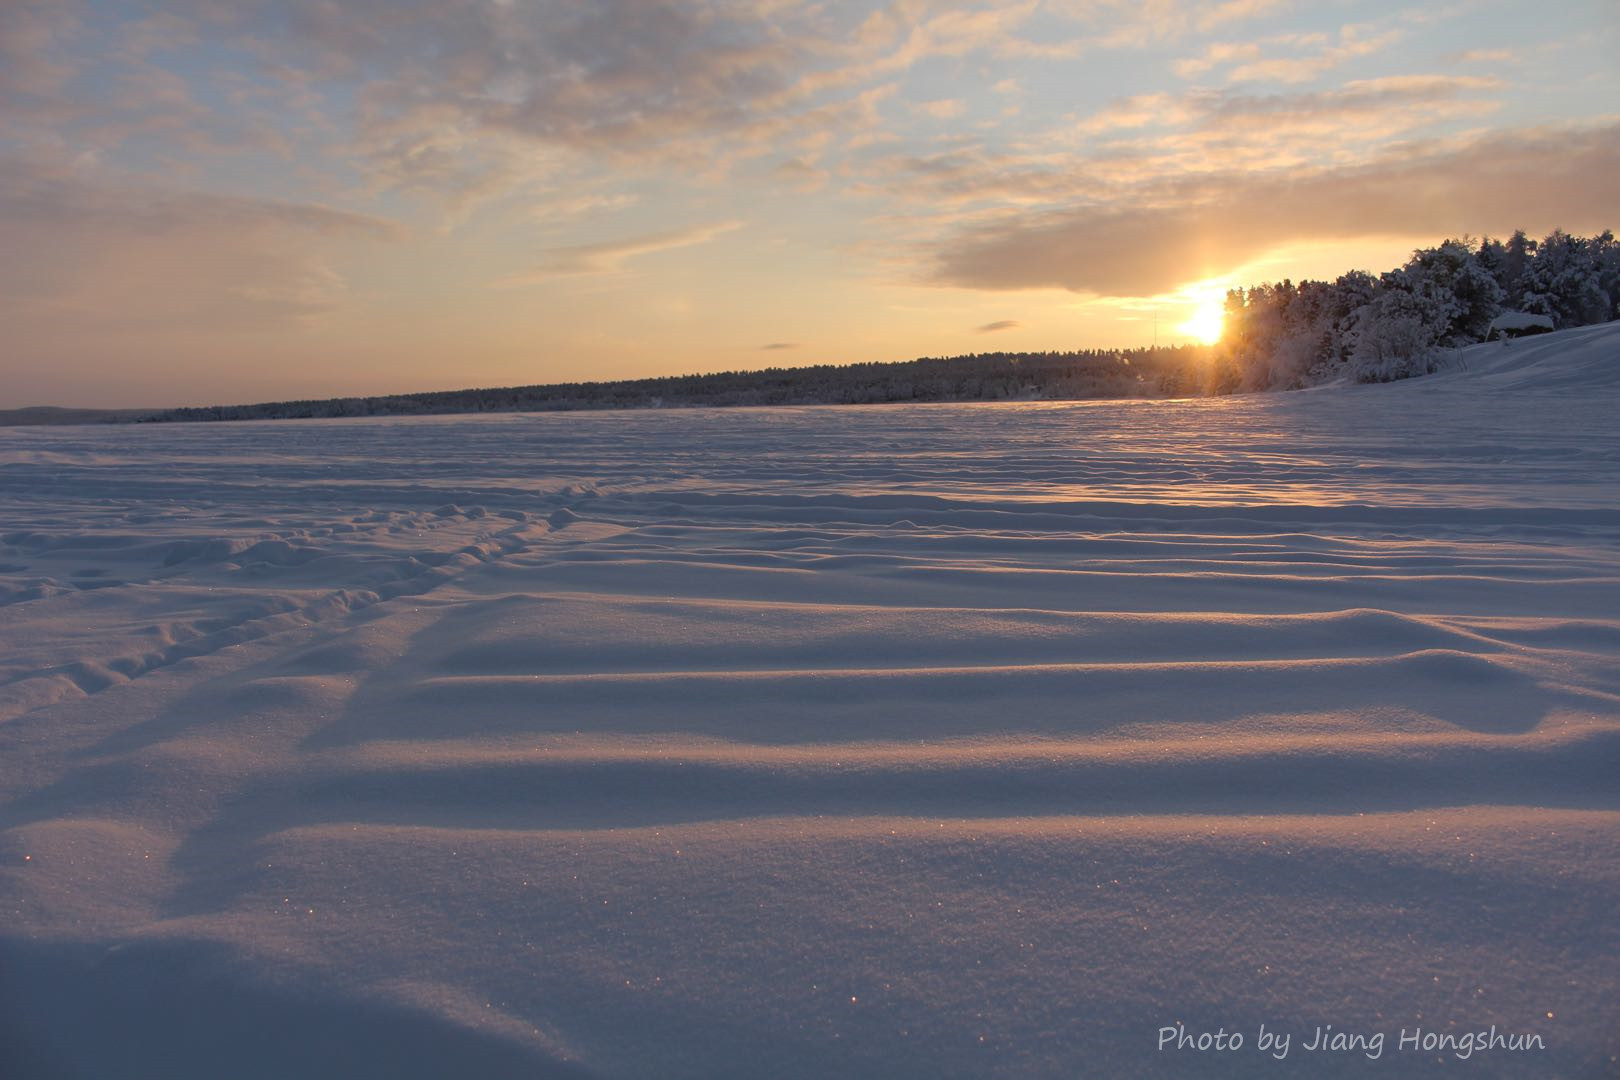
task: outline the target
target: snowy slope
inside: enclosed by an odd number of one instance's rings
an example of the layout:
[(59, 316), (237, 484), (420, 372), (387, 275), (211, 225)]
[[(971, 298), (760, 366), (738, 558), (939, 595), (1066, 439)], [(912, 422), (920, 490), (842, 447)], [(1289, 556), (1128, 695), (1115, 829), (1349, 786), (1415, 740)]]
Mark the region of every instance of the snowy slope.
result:
[(1463, 370), (1474, 377), (1470, 382), (1494, 390), (1525, 388), (1580, 390), (1584, 388), (1591, 392), (1611, 392), (1620, 382), (1620, 366), (1615, 363), (1616, 323), (1607, 323), (1521, 339), (1478, 345), (1462, 351)]
[[(1620, 449), (1620, 325), (1467, 349), (1453, 371), (1408, 383), (1207, 401), (658, 412), (0, 430), (0, 1076), (695, 1076), (1614, 1075), (1620, 1043)], [(1473, 1030), (1540, 1034), (1545, 1050), (1402, 1051), (1398, 1033)], [(1237, 1051), (1156, 1050), (1161, 1026), (1245, 1032)], [(1380, 1055), (1303, 1048), (1326, 1025), (1387, 1039)], [(1294, 1037), (1281, 1063), (1254, 1045), (1260, 1023)]]

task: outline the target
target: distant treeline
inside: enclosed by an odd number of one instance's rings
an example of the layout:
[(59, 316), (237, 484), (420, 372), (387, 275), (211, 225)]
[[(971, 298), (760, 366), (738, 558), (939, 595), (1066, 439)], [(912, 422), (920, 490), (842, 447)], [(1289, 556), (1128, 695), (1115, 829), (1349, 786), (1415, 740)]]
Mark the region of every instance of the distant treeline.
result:
[(1538, 243), (1519, 231), (1507, 240), (1447, 240), (1435, 248), (1417, 250), (1404, 266), (1376, 277), (1356, 270), (1333, 281), (1287, 281), (1227, 293), (1225, 329), (1211, 383), (1213, 392), (1294, 388), (1336, 380), (1380, 382), (1433, 372), (1442, 364), (1447, 350), (1484, 341), (1495, 317), (1509, 311), (1545, 316), (1559, 329), (1610, 321), (1620, 316), (1620, 245), (1609, 230), (1589, 239), (1555, 231)]
[(1175, 396), (1202, 392), (1197, 373), (1208, 370), (1212, 349), (1195, 345), (1120, 350), (1024, 353), (1000, 352), (902, 362), (812, 366), (614, 381), (419, 393), (400, 395), (172, 409), (142, 417), (149, 422), (341, 417), (713, 406), (760, 406), (1033, 400), (1064, 400)]

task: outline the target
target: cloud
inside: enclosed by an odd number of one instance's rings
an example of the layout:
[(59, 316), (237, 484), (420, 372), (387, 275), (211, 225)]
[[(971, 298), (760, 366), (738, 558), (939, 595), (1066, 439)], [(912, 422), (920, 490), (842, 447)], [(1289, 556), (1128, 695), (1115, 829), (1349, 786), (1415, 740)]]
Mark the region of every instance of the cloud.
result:
[[(378, 186), (415, 191), (449, 200), (455, 215), (514, 190), (552, 183), (571, 170), (659, 166), (714, 183), (739, 162), (783, 153), (798, 157), (806, 138), (857, 134), (882, 128), (881, 103), (899, 88), (881, 84), (932, 56), (960, 57), (996, 46), (1036, 9), (1036, 0), (989, 0), (956, 6), (895, 0), (866, 11), (810, 0), (534, 0), (520, 4), (474, 0), (255, 0), (225, 5), (219, 0), (190, 0), (235, 23), (290, 69), (323, 71), (353, 86), (357, 123), (352, 149)], [(802, 174), (791, 181), (802, 190), (821, 185), (823, 177)]]
[(989, 290), (1059, 288), (1108, 296), (1148, 296), (1230, 271), (1270, 250), (1297, 241), (1403, 235), (1437, 240), (1442, 234), (1504, 232), (1521, 226), (1533, 232), (1558, 227), (1579, 231), (1613, 226), (1613, 176), (1620, 172), (1620, 124), (1585, 129), (1535, 128), (1498, 133), (1468, 141), (1403, 147), (1364, 165), (1297, 175), (1195, 177), (1163, 182), (1131, 205), (1086, 205), (1063, 210), (1017, 214), (966, 228), (935, 246), (931, 278), (938, 284)]
[[(1040, 0), (980, 0), (976, 3), (945, 4), (927, 0), (898, 0), (876, 5), (857, 29), (823, 38), (812, 50), (821, 62), (809, 65), (792, 87), (792, 96), (814, 97), (829, 91), (866, 86), (897, 78), (932, 57), (962, 58), (978, 52), (1003, 58), (1039, 55), (1053, 56), (1074, 54), (1068, 46), (1036, 45), (1017, 38), (1018, 28), (1040, 8)], [(834, 9), (856, 10), (856, 5), (835, 5)]]
[(1500, 89), (1504, 85), (1493, 77), (1418, 75), (1352, 81), (1335, 90), (1297, 94), (1193, 94), (1179, 103), (1186, 120), (1203, 129), (1228, 134), (1241, 130), (1255, 130), (1276, 136), (1284, 131), (1340, 131), (1348, 127), (1369, 127), (1380, 132), (1399, 131), (1415, 125), (1457, 114), (1458, 110), (1442, 111), (1445, 105), (1467, 102), (1462, 113), (1494, 110), (1494, 102), (1480, 101), (1477, 96)]
[(1291, 0), (1226, 0), (1213, 6), (1207, 6), (1194, 17), (1197, 30), (1207, 32), (1227, 23), (1253, 19), (1291, 6)]
[(214, 155), (251, 153), (302, 165), (311, 190), (355, 189), (410, 192), (442, 205), (451, 224), (500, 196), (558, 186), (584, 170), (642, 162), (714, 163), (768, 141), (844, 123), (859, 125), (868, 114), (848, 102), (812, 98), (795, 90), (805, 71), (849, 63), (839, 22), (809, 0), (526, 0), (177, 0), (144, 17), (138, 5), (115, 4), (103, 12), (48, 0), (0, 2), (0, 137), (98, 155), (204, 179)]
[(196, 155), (258, 153), (287, 157), (292, 145), (267, 111), (226, 89), (241, 73), (214, 72), (209, 87), (154, 54), (198, 44), (188, 22), (162, 13), (136, 17), (127, 10), (104, 12), (85, 4), (17, 0), (0, 5), (0, 134), (14, 151), (73, 150), (98, 160), (136, 142), (148, 153), (160, 145), (169, 156), (163, 170), (170, 175), (190, 168)]
[(64, 43), (78, 28), (79, 22), (65, 6), (26, 0), (8, 0), (0, 9), (0, 103), (12, 109), (56, 94), (75, 73), (77, 66), (66, 54)]
[(1236, 61), (1247, 61), (1257, 59), (1261, 54), (1261, 46), (1256, 41), (1243, 42), (1221, 42), (1208, 45), (1199, 56), (1177, 60), (1172, 65), (1172, 69), (1181, 77), (1187, 79), (1194, 78), (1207, 72), (1218, 66)]
[(502, 286), (528, 285), (570, 276), (610, 274), (622, 270), (624, 262), (646, 255), (710, 242), (719, 236), (741, 227), (743, 222), (729, 221), (643, 235), (609, 242), (561, 247), (546, 252), (541, 262), (530, 270), (502, 279), (495, 284)]
[(1221, 2), (1206, 0), (1047, 0), (1046, 9), (1083, 24), (1089, 32), (1077, 44), (1086, 49), (1144, 48), (1159, 42), (1178, 40), (1193, 34), (1208, 34), (1228, 25), (1257, 19), (1290, 6), (1290, 0), (1225, 0)]
[[(312, 193), (409, 194), (426, 201), (446, 228), (509, 196), (533, 206), (549, 192), (580, 189), (610, 170), (616, 183), (678, 173), (700, 186), (718, 182), (742, 162), (787, 158), (774, 178), (804, 192), (822, 188), (838, 168), (824, 154), (852, 138), (877, 138), (894, 125), (885, 114), (902, 88), (893, 80), (932, 57), (988, 56), (1037, 10), (1039, 0), (881, 0), (868, 5), (828, 5), (820, 0), (394, 0), (178, 0), (149, 15), (119, 4), (91, 19), (75, 5), (17, 0), (0, 6), (0, 137), (18, 138), (171, 174), (178, 170), (199, 187), (245, 167), (211, 160), (221, 154), (256, 154), (254, 166)], [(921, 114), (949, 120), (961, 103), (924, 102)]]
[(991, 333), (1020, 328), (1023, 324), (1014, 320), (999, 320), (987, 323), (974, 328), (974, 332), (981, 334)]
[(109, 171), (13, 157), (0, 160), (0, 247), (14, 256), (0, 262), (0, 308), (22, 339), (110, 329), (170, 333), (195, 325), (225, 334), (283, 326), (331, 311), (344, 299), (345, 281), (332, 264), (334, 256), (356, 245), (395, 239), (400, 231), (388, 221), (325, 206), (161, 188)]
[(936, 218), (956, 207), (1065, 204), (1083, 199), (1101, 206), (1151, 204), (1163, 197), (1157, 186), (1173, 180), (1246, 170), (1308, 169), (1370, 158), (1393, 139), (1445, 120), (1479, 115), (1496, 109), (1497, 81), (1481, 77), (1424, 75), (1354, 81), (1334, 90), (1269, 94), (1244, 93), (1233, 89), (1139, 95), (1114, 101), (1097, 112), (1013, 153), (974, 143), (931, 155), (891, 154), (866, 162), (864, 177), (851, 186), (856, 191), (879, 191), (909, 204), (934, 206)]
[(816, 34), (801, 5), (776, 4), (775, 19), (763, 18), (751, 5), (679, 3), (655, 0), (596, 0), (586, 5), (550, 0), (521, 4), (459, 0), (262, 0), (228, 4), (193, 0), (193, 7), (260, 37), (280, 58), (304, 68), (314, 66), (361, 85), (363, 105), (372, 120), (425, 102), (450, 108), (464, 122), (579, 146), (656, 140), (685, 131), (734, 124), (752, 102), (785, 90)]
[(774, 179), (799, 191), (806, 192), (817, 190), (824, 186), (828, 179), (828, 173), (803, 159), (794, 158), (779, 162), (772, 170), (771, 174)]
[[(1184, 79), (1197, 78), (1219, 67), (1228, 67), (1225, 78), (1229, 82), (1254, 82), (1267, 81), (1291, 83), (1308, 82), (1349, 61), (1378, 53), (1405, 37), (1405, 30), (1399, 27), (1378, 28), (1373, 24), (1350, 24), (1341, 27), (1335, 40), (1316, 32), (1281, 34), (1258, 39), (1210, 43), (1196, 56), (1174, 61), (1171, 70)], [(1280, 49), (1285, 55), (1266, 57), (1268, 49)]]
[(372, 155), (397, 173), (408, 165), (430, 132), (450, 133), (449, 141), (506, 136), (584, 152), (626, 155), (659, 154), (691, 141), (753, 141), (763, 121), (766, 135), (783, 130), (783, 116), (819, 111), (931, 56), (963, 56), (1001, 41), (1036, 8), (1036, 0), (994, 0), (933, 11), (907, 0), (880, 5), (856, 26), (847, 12), (810, 0), (536, 0), (519, 4), (492, 0), (185, 0), (179, 6), (211, 24), (251, 38), (257, 50), (289, 69), (353, 85), (362, 135)]
[(603, 194), (596, 191), (582, 194), (566, 195), (555, 194), (538, 199), (529, 207), (528, 216), (534, 221), (548, 223), (572, 220), (623, 209), (636, 204), (639, 200), (638, 196), (629, 193)]
[(794, 342), (773, 342), (759, 347), (761, 351), (774, 351), (795, 350), (802, 347), (800, 343)]
[(1504, 49), (1475, 49), (1461, 52), (1455, 55), (1455, 60), (1459, 63), (1468, 64), (1512, 65), (1518, 62), (1519, 58), (1512, 50)]
[[(814, 191), (847, 166), (829, 151), (919, 125), (906, 116), (906, 74), (932, 58), (968, 59), (995, 79), (993, 61), (1037, 55), (1050, 57), (1226, 29), (1278, 10), (1279, 0), (878, 0), (859, 5), (830, 5), (817, 0), (357, 0), (177, 0), (147, 18), (108, 14), (105, 26), (79, 30), (49, 2), (18, 0), (0, 10), (0, 27), (14, 22), (17, 47), (0, 60), (0, 78), (26, 81), (34, 108), (47, 98), (71, 118), (37, 110), (30, 130), (42, 140), (68, 133), (103, 152), (127, 145), (131, 161), (177, 160), (206, 178), (208, 154), (248, 152), (297, 162), (310, 191), (404, 192), (426, 198), (448, 226), (509, 195), (533, 204), (548, 191), (577, 189), (611, 169), (617, 183), (639, 170), (678, 171), (700, 185), (715, 183), (741, 163), (785, 159), (773, 179)], [(966, 114), (972, 99), (951, 88), (953, 97), (910, 104), (915, 116), (945, 121)], [(97, 80), (119, 84), (118, 95), (74, 82), (71, 62), (100, 67)], [(1002, 77), (994, 91), (1013, 98), (1019, 83)], [(1096, 132), (1131, 129), (1099, 115)], [(97, 39), (116, 34), (121, 44), (114, 56)], [(1245, 58), (1219, 54), (1226, 65)]]
[(950, 119), (960, 116), (965, 110), (965, 104), (959, 99), (941, 99), (915, 103), (910, 106), (913, 112), (938, 120)]
[(1227, 78), (1233, 82), (1272, 81), (1290, 83), (1308, 82), (1351, 60), (1375, 54), (1394, 44), (1404, 36), (1402, 31), (1395, 29), (1369, 35), (1363, 27), (1347, 26), (1341, 30), (1339, 43), (1325, 47), (1313, 54), (1252, 60), (1231, 70)]
[(1075, 130), (1081, 134), (1092, 135), (1122, 129), (1185, 124), (1199, 114), (1200, 110), (1194, 98), (1175, 96), (1161, 91), (1117, 99), (1076, 125)]

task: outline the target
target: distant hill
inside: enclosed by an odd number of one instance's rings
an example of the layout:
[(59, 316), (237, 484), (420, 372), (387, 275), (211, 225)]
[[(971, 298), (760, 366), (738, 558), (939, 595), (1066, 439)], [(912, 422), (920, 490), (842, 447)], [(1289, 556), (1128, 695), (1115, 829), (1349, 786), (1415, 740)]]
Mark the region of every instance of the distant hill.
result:
[(25, 426), (68, 425), (129, 422), (151, 418), (155, 410), (119, 410), (68, 408), (49, 406), (36, 406), (10, 410), (0, 410), (0, 426)]

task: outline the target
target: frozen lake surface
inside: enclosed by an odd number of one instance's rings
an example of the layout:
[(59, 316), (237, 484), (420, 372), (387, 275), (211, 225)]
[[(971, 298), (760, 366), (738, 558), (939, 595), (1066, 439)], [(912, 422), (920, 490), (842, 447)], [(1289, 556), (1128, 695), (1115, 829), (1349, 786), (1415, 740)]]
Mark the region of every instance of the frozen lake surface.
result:
[[(1469, 349), (1454, 372), (1401, 384), (1198, 401), (720, 410), (0, 430), (0, 1076), (561, 1077), (1615, 1075), (1620, 1033), (1620, 325)], [(1401, 1048), (1401, 1031), (1465, 1035), (1492, 1026), (1543, 1041), (1544, 1050)], [(1158, 1050), (1161, 1027), (1243, 1033), (1237, 1051)], [(1304, 1048), (1326, 1024), (1385, 1040), (1380, 1054)], [(1260, 1024), (1293, 1037), (1284, 1062), (1255, 1046)]]

